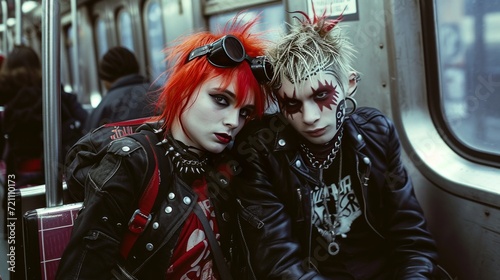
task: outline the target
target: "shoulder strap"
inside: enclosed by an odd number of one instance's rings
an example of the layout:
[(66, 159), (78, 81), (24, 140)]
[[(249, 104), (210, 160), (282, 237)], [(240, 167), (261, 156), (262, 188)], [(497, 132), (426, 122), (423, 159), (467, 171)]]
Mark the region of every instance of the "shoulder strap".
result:
[(198, 203), (196, 203), (193, 209), (194, 212), (202, 223), (205, 233), (207, 236), (214, 258), (215, 262), (222, 280), (232, 280), (231, 275), (224, 258), (220, 247), (216, 239), (212, 229), (203, 211), (200, 207)]
[(157, 138), (155, 134), (151, 131), (143, 130), (144, 132), (133, 134), (128, 136), (141, 143), (145, 150), (149, 161), (148, 168), (145, 178), (149, 178), (147, 186), (143, 190), (142, 195), (139, 200), (138, 208), (133, 214), (128, 223), (128, 230), (125, 234), (121, 243), (121, 255), (126, 259), (131, 249), (140, 235), (145, 229), (151, 220), (151, 213), (156, 199), (158, 195), (160, 182), (159, 177), (159, 165), (157, 156), (155, 150), (157, 146), (153, 143)]

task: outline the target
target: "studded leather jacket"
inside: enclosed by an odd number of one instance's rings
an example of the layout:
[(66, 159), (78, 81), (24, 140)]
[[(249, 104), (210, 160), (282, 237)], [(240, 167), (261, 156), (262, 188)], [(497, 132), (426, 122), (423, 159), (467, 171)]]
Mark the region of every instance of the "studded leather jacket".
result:
[[(197, 196), (190, 186), (183, 182), (178, 169), (172, 163), (171, 159), (163, 154), (157, 155), (164, 162), (160, 164), (160, 181), (166, 180), (167, 184), (162, 183), (152, 214), (152, 218), (145, 230), (135, 243), (125, 261), (120, 254), (120, 243), (124, 234), (128, 229), (127, 225), (133, 213), (138, 207), (138, 200), (142, 192), (140, 188), (145, 176), (148, 164), (147, 153), (139, 142), (129, 137), (124, 137), (111, 143), (106, 154), (100, 162), (89, 171), (86, 181), (84, 206), (75, 221), (72, 236), (59, 265), (57, 279), (165, 279), (165, 275), (180, 232), (186, 219), (192, 211), (197, 200)], [(235, 212), (231, 209), (231, 195), (227, 187), (229, 182), (226, 174), (218, 171), (207, 171), (206, 176), (210, 200), (215, 209), (219, 229), (221, 248), (228, 258), (230, 238), (229, 229), (229, 214)], [(218, 160), (213, 166), (224, 166), (221, 154)]]
[[(311, 186), (318, 185), (318, 178), (314, 176), (314, 168), (307, 167), (300, 151), (299, 135), (286, 121), (282, 115), (276, 114), (262, 120), (247, 124), (237, 137), (233, 150), (239, 164), (239, 173), (230, 181), (240, 206), (238, 222), (242, 247), (247, 251), (248, 273), (257, 279), (338, 279), (331, 275), (322, 275), (314, 268), (315, 258), (322, 257), (317, 255), (313, 246), (317, 242), (310, 237), (314, 227), (311, 223), (312, 208)], [(343, 148), (352, 149), (355, 159), (357, 179), (361, 189), (354, 190), (360, 202), (362, 213), (361, 219), (365, 219), (370, 229), (386, 242), (391, 266), (390, 279), (432, 279), (431, 275), (435, 272), (437, 255), (434, 241), (426, 228), (425, 218), (414, 194), (413, 187), (400, 159), (400, 145), (398, 136), (392, 123), (377, 110), (370, 108), (360, 108), (346, 119), (342, 144)]]

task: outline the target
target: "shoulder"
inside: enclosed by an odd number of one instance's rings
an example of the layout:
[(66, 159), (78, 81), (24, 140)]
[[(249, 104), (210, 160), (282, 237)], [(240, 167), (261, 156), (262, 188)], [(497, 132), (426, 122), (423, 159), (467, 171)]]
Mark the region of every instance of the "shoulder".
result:
[(245, 157), (248, 161), (259, 156), (268, 156), (269, 154), (273, 154), (291, 151), (295, 151), (298, 146), (299, 136), (295, 129), (293, 128), (282, 114), (278, 113), (277, 114), (267, 115), (260, 119), (248, 123), (236, 138), (235, 143), (231, 150), (232, 154), (238, 158)]
[(130, 137), (125, 136), (125, 137), (120, 138), (115, 140), (111, 142), (110, 143), (108, 147), (107, 152), (118, 156), (130, 156), (134, 154), (134, 152), (140, 149), (144, 149), (144, 148), (140, 142)]
[[(95, 166), (93, 166), (89, 174), (96, 183), (102, 185), (112, 178), (130, 180), (140, 182), (146, 173), (148, 166), (148, 161), (147, 154), (141, 143), (126, 136), (110, 142), (104, 151), (105, 152), (103, 156)], [(141, 173), (141, 177), (137, 175)]]
[(133, 89), (140, 92), (146, 91), (150, 88), (150, 84), (148, 80), (143, 76), (139, 74), (132, 74), (120, 78), (114, 82), (108, 92), (108, 93), (116, 91), (121, 92), (130, 91)]
[(390, 147), (395, 152), (399, 146), (399, 136), (392, 121), (377, 109), (364, 107), (359, 109), (346, 120), (344, 134), (350, 141), (345, 141), (352, 144), (357, 149), (361, 148), (364, 146), (370, 147), (370, 149), (385, 149)]
[(361, 107), (352, 114), (349, 117), (346, 121), (347, 124), (351, 124), (362, 130), (366, 132), (370, 132), (380, 134), (387, 134), (389, 130), (393, 130), (393, 122), (389, 119), (379, 110), (375, 108), (367, 107)]
[(238, 135), (237, 139), (243, 139), (251, 137), (264, 138), (274, 137), (274, 136), (283, 131), (288, 127), (288, 123), (284, 116), (278, 113), (270, 115), (265, 115), (261, 118), (252, 120), (245, 125)]

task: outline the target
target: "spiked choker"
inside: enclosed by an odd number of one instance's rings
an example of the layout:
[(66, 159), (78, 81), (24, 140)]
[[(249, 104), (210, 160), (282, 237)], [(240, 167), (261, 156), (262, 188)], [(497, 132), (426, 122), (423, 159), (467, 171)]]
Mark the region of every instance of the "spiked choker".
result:
[(166, 145), (166, 151), (165, 155), (169, 157), (174, 165), (181, 173), (202, 174), (206, 169), (208, 157), (201, 157), (188, 149), (193, 149), (193, 147), (188, 146), (179, 141), (174, 139), (171, 134), (167, 134), (165, 138), (156, 145)]

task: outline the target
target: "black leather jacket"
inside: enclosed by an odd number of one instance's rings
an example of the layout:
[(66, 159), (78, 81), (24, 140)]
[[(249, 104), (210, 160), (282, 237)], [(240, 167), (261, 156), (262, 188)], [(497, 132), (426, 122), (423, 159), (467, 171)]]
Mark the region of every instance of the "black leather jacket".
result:
[[(311, 185), (318, 185), (318, 178), (310, 175), (313, 171), (308, 169), (300, 153), (299, 141), (300, 137), (282, 115), (276, 114), (262, 120), (247, 124), (237, 137), (233, 150), (239, 162), (239, 173), (231, 182), (240, 206), (238, 221), (242, 238), (242, 245), (248, 252), (249, 272), (257, 279), (336, 279), (331, 275), (321, 275), (310, 266), (316, 256), (311, 248), (311, 230)], [(376, 109), (368, 108), (361, 108), (345, 120), (342, 143), (354, 151), (358, 178), (362, 190), (354, 190), (360, 202), (364, 218), (372, 230), (389, 244), (392, 279), (429, 279), (434, 272), (437, 255), (434, 241), (426, 228), (425, 218), (414, 194), (413, 187), (400, 159), (400, 145), (398, 136), (393, 124)]]
[[(133, 213), (138, 207), (138, 200), (142, 192), (143, 183), (148, 164), (147, 153), (139, 142), (129, 137), (124, 137), (111, 143), (105, 156), (97, 165), (90, 170), (86, 179), (84, 208), (80, 212), (75, 222), (72, 236), (59, 265), (57, 279), (125, 279), (164, 279), (176, 242), (186, 219), (192, 211), (198, 196), (180, 179), (178, 170), (174, 168), (169, 158), (163, 154), (156, 155), (164, 161), (160, 165), (161, 181), (165, 180), (167, 184), (162, 183), (149, 225), (135, 243), (126, 260), (121, 257), (119, 251), (123, 233), (128, 230), (127, 224)], [(229, 181), (225, 174), (217, 171), (208, 171), (207, 178), (210, 199), (215, 208), (223, 252), (229, 254), (229, 214), (234, 212), (229, 202), (231, 195), (228, 190)], [(166, 189), (161, 187), (167, 185)]]

